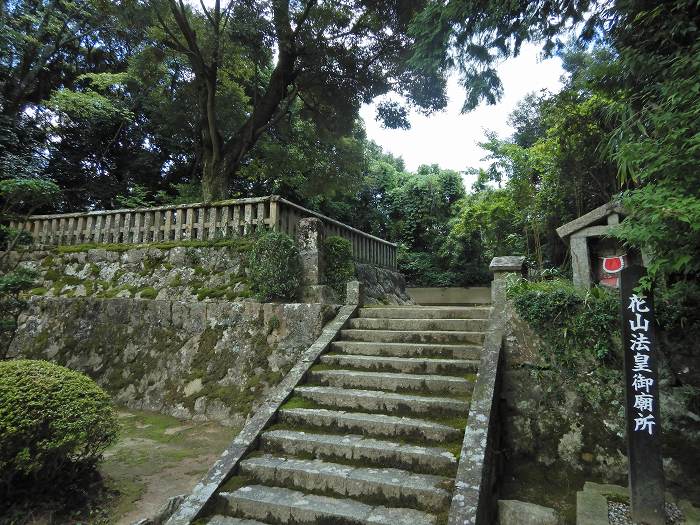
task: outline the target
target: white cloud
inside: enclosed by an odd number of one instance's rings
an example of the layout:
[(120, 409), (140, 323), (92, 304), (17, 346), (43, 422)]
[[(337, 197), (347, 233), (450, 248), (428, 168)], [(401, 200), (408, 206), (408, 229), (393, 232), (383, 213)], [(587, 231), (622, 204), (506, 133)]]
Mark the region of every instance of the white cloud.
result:
[(404, 159), (407, 169), (414, 170), (421, 164), (438, 164), (442, 167), (462, 171), (469, 167), (482, 167), (486, 164), (481, 160), (486, 152), (477, 145), (484, 139), (484, 130), (492, 130), (503, 136), (509, 135), (514, 131), (507, 123), (507, 119), (517, 102), (530, 92), (545, 89), (555, 92), (561, 87), (560, 77), (564, 74), (559, 57), (539, 61), (539, 48), (533, 45), (524, 45), (518, 57), (504, 61), (498, 68), (504, 88), (504, 96), (498, 105), (488, 106), (483, 104), (468, 114), (459, 114), (464, 98), (464, 91), (459, 85), (456, 77), (450, 78), (448, 85), (448, 106), (445, 111), (428, 116), (412, 113), (410, 118), (411, 130), (396, 130), (384, 129), (375, 119), (375, 105), (362, 106), (361, 113), (366, 125), (368, 136), (389, 152)]

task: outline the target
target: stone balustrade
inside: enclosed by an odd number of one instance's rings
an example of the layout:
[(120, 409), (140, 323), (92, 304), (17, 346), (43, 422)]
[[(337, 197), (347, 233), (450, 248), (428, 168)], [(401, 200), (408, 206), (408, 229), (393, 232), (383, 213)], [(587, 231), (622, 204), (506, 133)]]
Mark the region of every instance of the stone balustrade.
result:
[(392, 269), (396, 269), (396, 245), (358, 230), (326, 216), (303, 207), (277, 196), (237, 199), (211, 203), (201, 203), (134, 209), (124, 209), (48, 215), (34, 215), (21, 222), (13, 222), (9, 226), (30, 232), (39, 245), (72, 245), (88, 243), (113, 243), (140, 244), (187, 240), (213, 240), (252, 233), (265, 229), (271, 229), (296, 236), (298, 221), (303, 218), (315, 217), (323, 222), (327, 236), (337, 235), (351, 241), (354, 261)]

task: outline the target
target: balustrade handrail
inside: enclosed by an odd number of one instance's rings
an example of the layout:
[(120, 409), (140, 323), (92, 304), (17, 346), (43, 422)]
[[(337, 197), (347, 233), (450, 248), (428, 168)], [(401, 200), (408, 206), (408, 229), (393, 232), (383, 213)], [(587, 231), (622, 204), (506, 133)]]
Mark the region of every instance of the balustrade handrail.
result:
[(310, 210), (283, 198), (279, 196), (279, 201), (285, 204), (293, 207), (310, 215), (318, 218), (325, 222), (333, 224), (339, 227), (360, 235), (376, 242), (382, 243), (392, 247), (396, 248), (398, 244), (377, 237), (357, 229), (317, 212)]
[(339, 235), (351, 241), (353, 257), (357, 262), (363, 262), (396, 269), (396, 244), (364, 232), (317, 212), (310, 210), (276, 195), (262, 197), (232, 199), (222, 201), (110, 210), (100, 210), (59, 214), (33, 215), (22, 221), (12, 221), (11, 226), (29, 231), (39, 244), (123, 243), (134, 244), (175, 240), (209, 240), (232, 235), (241, 235), (267, 228), (295, 235), (298, 219), (306, 217), (316, 217), (324, 223), (328, 235)]

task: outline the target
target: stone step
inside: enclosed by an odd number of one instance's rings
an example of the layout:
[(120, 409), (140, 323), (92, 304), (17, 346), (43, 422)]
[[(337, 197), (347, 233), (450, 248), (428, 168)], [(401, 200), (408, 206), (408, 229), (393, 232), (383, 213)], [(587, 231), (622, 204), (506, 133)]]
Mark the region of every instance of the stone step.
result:
[(352, 329), (375, 330), (444, 331), (464, 331), (469, 332), (486, 330), (488, 325), (488, 320), (476, 319), (404, 319), (382, 318), (355, 318), (350, 320), (348, 326)]
[(348, 389), (318, 386), (304, 386), (295, 388), (294, 392), (305, 399), (313, 401), (325, 408), (352, 409), (363, 411), (382, 412), (392, 415), (422, 416), (428, 414), (436, 416), (468, 416), (469, 403), (465, 401), (446, 397), (432, 397), (393, 393), (375, 390)]
[(477, 371), (479, 364), (477, 360), (409, 358), (361, 355), (324, 354), (319, 361), (325, 365), (356, 369), (379, 371), (387, 371), (403, 373), (426, 374), (459, 375)]
[(389, 307), (361, 308), (358, 313), (359, 317), (364, 318), (426, 319), (488, 319), (491, 312), (491, 307), (432, 307), (406, 306), (404, 307)]
[(265, 455), (244, 460), (240, 465), (241, 473), (264, 485), (280, 485), (292, 489), (333, 495), (371, 501), (391, 506), (408, 507), (431, 511), (439, 511), (448, 505), (450, 493), (442, 487), (449, 486), (449, 478), (425, 474), (417, 474), (394, 468), (376, 468), (356, 467), (316, 459), (312, 460)]
[(215, 515), (208, 519), (207, 524), (210, 525), (267, 525), (264, 523), (259, 521), (246, 519), (235, 518), (227, 516)]
[[(457, 465), (457, 459), (452, 453), (441, 448), (410, 445), (368, 438), (360, 435), (344, 435), (320, 434), (288, 430), (273, 430), (261, 434), (262, 449), (271, 453), (311, 456), (318, 459), (333, 460), (352, 460), (380, 467), (392, 466), (422, 473), (450, 475), (455, 476)], [(461, 437), (461, 433), (449, 433), (450, 438)]]
[(346, 525), (435, 525), (436, 520), (435, 516), (418, 510), (401, 508), (390, 508), (365, 504), (354, 500), (304, 494), (290, 489), (260, 485), (248, 485), (230, 493), (220, 493), (219, 497), (225, 505), (229, 514), (254, 519), (263, 519), (280, 525), (293, 524), (307, 524), (336, 523)]
[(472, 382), (462, 377), (398, 373), (345, 370), (326, 370), (316, 371), (312, 369), (308, 375), (308, 383), (343, 388), (371, 389), (395, 392), (416, 392), (462, 394), (470, 392), (473, 386)]
[(347, 341), (375, 342), (386, 343), (418, 343), (441, 344), (482, 344), (484, 339), (484, 332), (450, 331), (435, 331), (379, 330), (343, 329), (340, 332), (341, 339)]
[(331, 351), (351, 355), (398, 357), (413, 358), (413, 357), (436, 358), (479, 359), (481, 354), (481, 346), (475, 345), (420, 344), (410, 343), (393, 343), (350, 341), (336, 341), (331, 343)]
[(312, 427), (333, 429), (335, 431), (356, 433), (368, 436), (395, 438), (409, 438), (440, 443), (461, 439), (463, 430), (442, 424), (415, 418), (399, 417), (382, 414), (370, 414), (359, 412), (349, 412), (325, 409), (282, 409), (279, 413), (280, 420), (285, 423)]

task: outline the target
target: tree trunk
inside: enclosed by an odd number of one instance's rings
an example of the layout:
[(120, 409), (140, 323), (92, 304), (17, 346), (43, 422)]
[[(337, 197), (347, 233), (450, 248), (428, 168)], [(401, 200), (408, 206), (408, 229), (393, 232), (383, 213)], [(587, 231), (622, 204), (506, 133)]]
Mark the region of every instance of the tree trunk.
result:
[(225, 168), (218, 155), (214, 155), (210, 150), (205, 150), (203, 157), (202, 190), (203, 198), (205, 202), (217, 201), (226, 199), (228, 195), (230, 175)]

